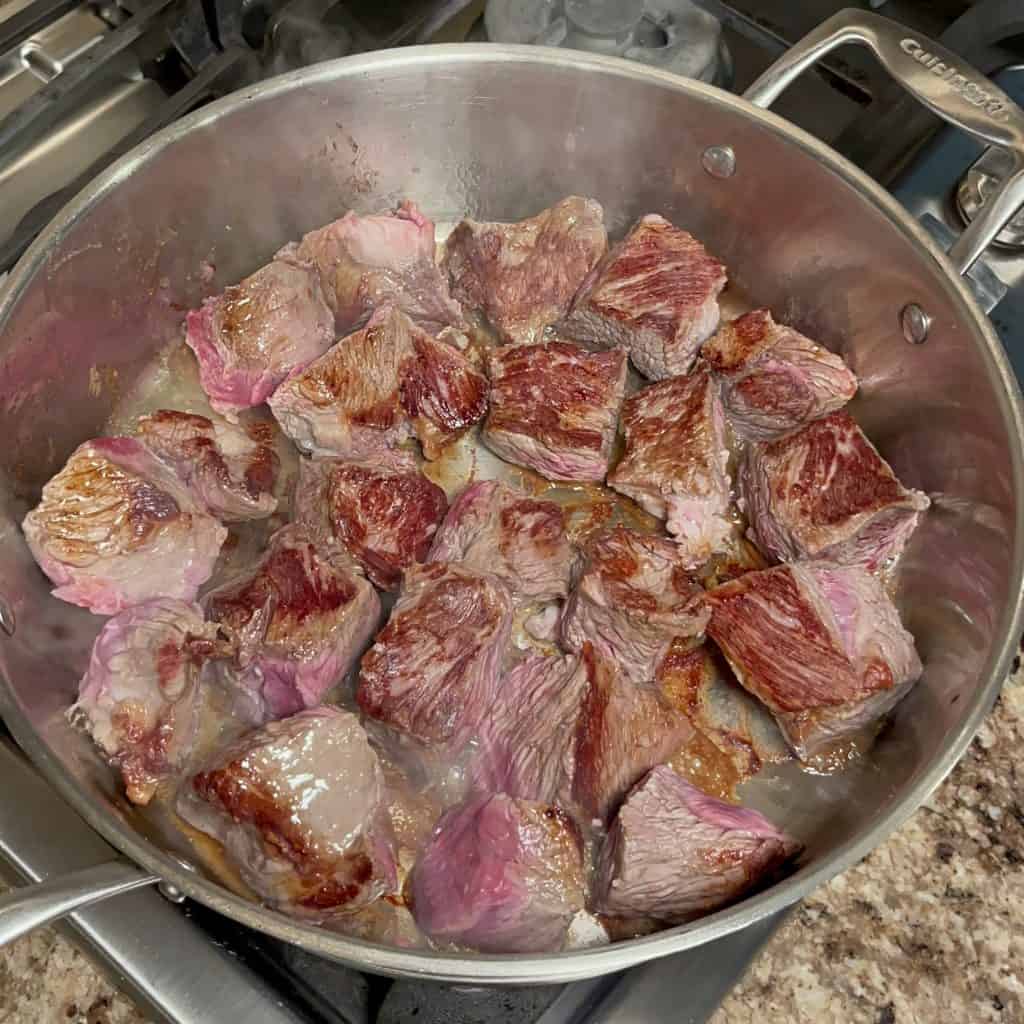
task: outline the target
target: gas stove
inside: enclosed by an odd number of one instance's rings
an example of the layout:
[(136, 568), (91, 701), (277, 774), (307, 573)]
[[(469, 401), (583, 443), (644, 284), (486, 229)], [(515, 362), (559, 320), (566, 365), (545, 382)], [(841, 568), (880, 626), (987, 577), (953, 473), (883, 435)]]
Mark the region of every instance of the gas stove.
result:
[[(485, 37), (482, 0), (37, 0), (7, 0), (0, 13), (0, 275), (9, 268), (55, 212), (92, 177), (149, 135), (211, 99), (269, 75), (324, 59), (390, 46)], [(244, 1020), (270, 1024), (378, 1024), (505, 1021), (540, 1024), (639, 1024), (670, 1019), (686, 1024), (704, 1023), (782, 921), (783, 914), (710, 945), (610, 977), (564, 986), (492, 989), (398, 981), (364, 975), (261, 936), (186, 901), (174, 890), (146, 889), (79, 911), (64, 923), (147, 1012), (175, 1024)], [(887, 186), (946, 245), (984, 203), (1005, 168), (994, 154), (907, 102), (869, 57), (859, 52), (832, 56), (816, 73), (804, 75), (774, 107), (778, 113), (827, 141)], [(108, 861), (117, 856), (36, 773), (0, 728), (0, 868), (15, 882), (38, 881)], [(960, 52), (1024, 104), (1024, 52), (1012, 48), (1024, 32), (1024, 4), (875, 0), (869, 5)], [(698, 0), (722, 25), (721, 54), (728, 71), (717, 78), (741, 92), (792, 42), (847, 3), (818, 0), (797, 5), (786, 0)], [(1024, 372), (1024, 215), (972, 269), (971, 285), (993, 320), (1019, 376)]]

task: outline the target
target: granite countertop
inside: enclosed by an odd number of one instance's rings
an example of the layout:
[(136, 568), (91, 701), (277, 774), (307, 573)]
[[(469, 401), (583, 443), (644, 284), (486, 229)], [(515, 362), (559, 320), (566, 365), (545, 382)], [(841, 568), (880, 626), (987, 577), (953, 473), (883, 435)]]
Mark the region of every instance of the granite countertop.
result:
[[(871, 855), (804, 902), (768, 946), (713, 1018), (712, 1024), (894, 1024), (924, 1022), (959, 1024), (1019, 1024), (1024, 1021), (1024, 766), (1024, 676), (1018, 660), (1013, 675), (969, 751), (934, 797), (897, 833)], [(48, 928), (0, 952), (0, 1023), (5, 1024), (147, 1024), (145, 1017), (99, 975), (87, 958)]]

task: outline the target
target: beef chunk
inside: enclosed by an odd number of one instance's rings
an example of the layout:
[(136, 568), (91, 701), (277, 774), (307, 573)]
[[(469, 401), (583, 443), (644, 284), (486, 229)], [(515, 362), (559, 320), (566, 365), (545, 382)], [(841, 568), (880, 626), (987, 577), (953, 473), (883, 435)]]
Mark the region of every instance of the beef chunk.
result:
[(708, 593), (713, 610), (708, 632), (723, 651), (742, 685), (771, 709), (792, 749), (804, 761), (827, 752), (833, 743), (858, 733), (896, 705), (922, 672), (912, 636), (903, 628), (895, 607), (878, 580), (859, 567), (843, 567), (821, 562), (808, 562), (749, 573)]
[(717, 751), (716, 760), (725, 759), (731, 767), (730, 773), (736, 784), (757, 774), (765, 766), (791, 757), (788, 746), (770, 712), (741, 687), (713, 644), (676, 641), (658, 667), (657, 682), (662, 693), (671, 705), (685, 715), (697, 730)]
[(304, 523), (342, 545), (361, 566), (375, 586), (383, 590), (394, 590), (400, 585), (403, 570), (425, 558), (435, 533), (447, 509), (445, 493), (421, 473), (411, 458), (403, 460), (397, 454), (392, 463), (371, 464), (320, 459), (302, 460), (296, 492), (297, 517)]
[(476, 797), (443, 815), (428, 846), (415, 864), (410, 881), (413, 912), (419, 927), (435, 941), (455, 943), (489, 953), (556, 952), (562, 945), (572, 918), (583, 906), (584, 871), (578, 835), (570, 821), (556, 807), (501, 795)]
[(924, 494), (904, 487), (852, 418), (842, 410), (807, 425), (803, 429), (778, 440), (749, 445), (739, 475), (740, 494), (750, 523), (749, 536), (766, 555), (781, 562), (817, 558), (863, 565), (873, 571), (897, 559), (930, 501)]
[(277, 501), (273, 494), (280, 462), (274, 448), (272, 424), (253, 422), (243, 425), (173, 410), (160, 410), (154, 414), (139, 419), (138, 436), (150, 451), (173, 469), (199, 505), (222, 522), (233, 522), (265, 518), (276, 510)]
[(674, 543), (619, 527), (593, 535), (584, 546), (582, 572), (566, 606), (561, 624), (563, 646), (578, 653), (588, 640), (600, 656), (618, 665), (620, 671), (636, 682), (653, 682), (658, 665), (676, 637), (693, 637), (702, 635), (710, 614), (702, 589), (685, 571)]
[(428, 560), (432, 562), (458, 562), (470, 569), (491, 573), (506, 583), (513, 595), (526, 601), (548, 601), (567, 597), (574, 558), (573, 549), (565, 534), (565, 518), (563, 508), (554, 502), (533, 498), (515, 488), (493, 481), (472, 482), (452, 505), (434, 540)]
[(658, 689), (651, 685), (637, 685), (619, 676), (612, 664), (596, 655), (588, 643), (584, 648), (582, 659), (587, 672), (589, 685), (578, 720), (576, 740), (573, 798), (588, 817), (607, 822), (627, 791), (651, 768), (670, 759), (693, 735), (693, 729), (687, 720), (666, 701)]
[(240, 409), (262, 404), (289, 375), (302, 368), (327, 351), (334, 341), (333, 317), (321, 291), (318, 274), (311, 266), (279, 258), (217, 296), (206, 299), (200, 309), (188, 313), (186, 340), (198, 359), (201, 384), (215, 410), (231, 417)]
[(99, 438), (77, 447), (62, 470), (44, 486), (40, 504), (26, 516), (22, 526), (30, 549), (44, 572), (57, 585), (53, 595), (99, 614), (113, 614), (129, 606), (160, 595), (193, 601), (200, 585), (209, 578), (228, 531), (196, 505), (173, 473), (133, 438)]
[(768, 309), (757, 309), (741, 316), (722, 327), (702, 348), (704, 359), (722, 382), (723, 403), (729, 420), (739, 436), (749, 440), (770, 440), (844, 406), (857, 392), (857, 379), (840, 357), (823, 348), (792, 328), (775, 323)]
[(623, 405), (622, 422), (626, 442), (624, 455), (609, 477), (608, 485), (636, 501), (648, 513), (666, 521), (668, 531), (678, 545), (685, 565), (690, 568), (700, 565), (725, 543), (731, 529), (729, 519), (730, 483), (727, 471), (728, 453), (724, 433), (724, 418), (716, 384), (708, 372), (700, 370), (688, 376), (674, 378), (646, 388), (629, 397)]
[(443, 264), (451, 280), (453, 293), (467, 309), (481, 312), (506, 343), (530, 343), (539, 341), (544, 328), (563, 317), (580, 284), (605, 252), (607, 244), (602, 208), (595, 200), (569, 196), (532, 218), (513, 223), (493, 223), (462, 220), (447, 240)]
[(340, 683), (366, 647), (380, 619), (380, 603), (376, 593), (342, 549), (319, 543), (313, 534), (298, 525), (288, 525), (273, 534), (263, 559), (250, 571), (212, 591), (204, 600), (208, 617), (220, 624), (239, 645), (238, 661), (225, 670), (230, 682), (252, 701), (256, 719), (279, 718), (319, 703), (328, 690)]
[(588, 685), (585, 668), (576, 657), (527, 656), (503, 677), (495, 700), (481, 727), (479, 747), (470, 767), (471, 780), (476, 789), (489, 793), (501, 792), (513, 797), (550, 803), (563, 802), (569, 795), (574, 772), (575, 750), (574, 735), (583, 697)]
[(279, 256), (287, 255), (312, 263), (319, 272), (323, 292), (335, 316), (338, 332), (346, 333), (361, 327), (375, 310), (387, 304), (396, 306), (416, 321), (433, 330), (462, 321), (461, 309), (449, 294), (447, 282), (436, 262), (434, 225), (412, 201), (406, 200), (392, 213), (361, 215), (349, 210), (341, 219), (309, 233), (296, 245), (287, 246)]
[(700, 242), (659, 215), (642, 216), (623, 241), (615, 245), (581, 288), (571, 312), (560, 328), (567, 336), (627, 351), (635, 367), (645, 376), (659, 380), (688, 372), (702, 343), (715, 329), (719, 320), (718, 296), (726, 284), (725, 267), (707, 252)]
[(529, 468), (551, 479), (602, 482), (607, 472), (619, 408), (623, 398), (627, 366), (623, 352), (593, 353), (559, 340), (533, 346), (509, 346), (493, 351), (490, 361), (491, 390), (490, 409), (483, 432), (484, 443), (503, 459)]
[(198, 606), (171, 598), (155, 598), (124, 610), (107, 621), (94, 643), (88, 668), (82, 679), (73, 714), (83, 719), (90, 733), (108, 761), (121, 772), (129, 800), (137, 804), (148, 804), (160, 783), (181, 767), (191, 750), (201, 709), (197, 681), (199, 667), (216, 646), (217, 627), (206, 623)]
[(655, 767), (628, 795), (613, 822), (599, 858), (594, 895), (595, 908), (609, 915), (646, 916), (668, 925), (687, 922), (737, 900), (774, 879), (787, 862), (797, 855), (801, 847), (757, 812), (723, 802), (694, 787), (666, 765)]
[(219, 755), (186, 786), (178, 802), (179, 813), (188, 823), (218, 840), (247, 883), (274, 908), (321, 920), (362, 908), (381, 895), (396, 890), (397, 877), (381, 767), (355, 715), (327, 706), (309, 709), (246, 734)]
[(278, 389), (269, 405), (285, 433), (306, 453), (354, 459), (376, 458), (416, 433), (428, 458), (436, 456), (442, 447), (482, 417), (486, 409), (487, 381), (455, 347), (430, 337), (393, 306), (379, 308), (365, 328), (345, 338), (320, 359)]
[(507, 588), (495, 577), (450, 564), (438, 563), (407, 569), (401, 592), (389, 622), (363, 658), (357, 695), (363, 713), (416, 740), (449, 751), (463, 748), (494, 704), (501, 661), (511, 630), (512, 600)]

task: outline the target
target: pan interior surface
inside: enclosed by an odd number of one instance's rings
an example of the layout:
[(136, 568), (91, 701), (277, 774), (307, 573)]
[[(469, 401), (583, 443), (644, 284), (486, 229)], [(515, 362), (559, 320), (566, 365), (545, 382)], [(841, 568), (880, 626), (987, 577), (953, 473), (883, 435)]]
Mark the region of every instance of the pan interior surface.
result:
[[(374, 971), (458, 981), (521, 983), (572, 980), (622, 968), (716, 938), (793, 902), (873, 847), (923, 800), (958, 758), (994, 698), (1017, 637), (1021, 583), (1021, 430), (1019, 393), (984, 317), (926, 240), (890, 198), (811, 138), (719, 91), (613, 60), (527, 48), (461, 45), (373, 54), (309, 68), (215, 103), (146, 143), (64, 210), (12, 274), (0, 305), (0, 596), (11, 605), (18, 626), (11, 637), (0, 635), (0, 709), (23, 747), (88, 821), (124, 852), (214, 908), (314, 951)], [(265, 263), (280, 245), (352, 208), (371, 213), (413, 197), (436, 222), (519, 219), (571, 193), (599, 199), (613, 238), (643, 213), (658, 212), (699, 237), (728, 267), (732, 289), (841, 354), (862, 381), (852, 412), (907, 486), (926, 491), (934, 502), (903, 558), (896, 599), (925, 663), (925, 677), (898, 708), (870, 755), (838, 775), (811, 775), (787, 763), (745, 788), (745, 798), (807, 844), (797, 872), (771, 889), (691, 925), (603, 948), (544, 956), (468, 956), (399, 950), (340, 936), (266, 910), (174, 862), (190, 848), (128, 805), (89, 741), (65, 720), (100, 619), (53, 599), (20, 536), (19, 520), (77, 444), (97, 434), (143, 370), (181, 335), (184, 311)], [(914, 346), (902, 339), (899, 313), (915, 301), (933, 320), (927, 344)], [(737, 170), (731, 178), (711, 178), (700, 165), (703, 150), (724, 143), (734, 148)]]

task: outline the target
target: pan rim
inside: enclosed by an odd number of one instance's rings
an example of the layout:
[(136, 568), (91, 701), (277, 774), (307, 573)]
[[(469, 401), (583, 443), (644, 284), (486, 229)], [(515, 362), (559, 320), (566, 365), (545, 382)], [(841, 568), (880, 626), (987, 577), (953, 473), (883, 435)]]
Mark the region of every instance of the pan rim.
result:
[[(108, 808), (79, 786), (20, 710), (10, 683), (0, 672), (0, 712), (21, 748), (68, 803), (116, 849), (196, 900), (238, 922), (322, 956), (375, 973), (457, 983), (514, 985), (566, 982), (598, 976), (711, 942), (788, 907), (855, 863), (901, 826), (938, 786), (965, 751), (1000, 690), (1024, 623), (1024, 531), (1018, 531), (1011, 556), (1011, 590), (987, 665), (981, 673), (967, 714), (943, 751), (871, 826), (816, 863), (807, 865), (768, 890), (690, 924), (606, 946), (551, 954), (474, 955), (402, 950), (344, 936), (299, 921), (239, 897), (217, 883), (184, 869), (174, 858), (117, 820)], [(463, 43), (387, 50), (330, 61), (273, 78), (224, 97), (165, 128), (119, 160), (68, 203), (44, 229), (13, 270), (0, 296), (0, 331), (20, 298), (63, 236), (136, 169), (183, 136), (242, 107), (296, 89), (338, 79), (368, 77), (378, 71), (469, 63), (528, 63), (558, 66), (651, 82), (747, 117), (821, 162), (881, 213), (932, 261), (957, 300), (966, 324), (975, 331), (1006, 427), (1024, 438), (1024, 407), (1017, 382), (987, 317), (932, 239), (888, 192), (826, 145), (780, 117), (717, 88), (616, 58), (531, 46)], [(1014, 494), (1024, 496), (1024, 455), (1019, 445), (1010, 451)]]

